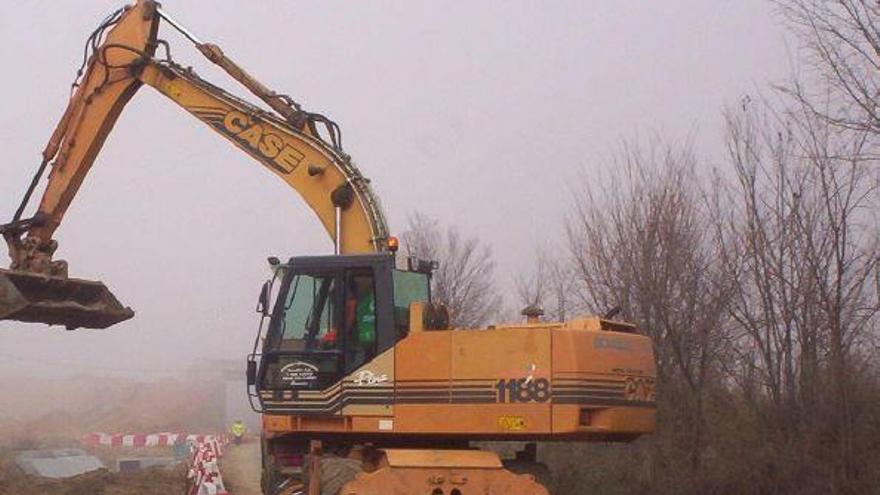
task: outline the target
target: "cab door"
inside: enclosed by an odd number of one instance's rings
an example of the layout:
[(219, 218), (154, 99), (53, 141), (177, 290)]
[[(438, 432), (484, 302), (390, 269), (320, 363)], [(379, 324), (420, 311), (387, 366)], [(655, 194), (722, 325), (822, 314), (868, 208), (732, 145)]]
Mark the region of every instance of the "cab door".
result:
[(373, 268), (369, 267), (347, 268), (343, 275), (344, 287), (343, 322), (344, 336), (343, 357), (345, 374), (349, 374), (374, 358), (377, 354), (378, 349), (379, 323), (377, 308), (377, 298), (381, 297), (377, 292), (376, 281)]
[(320, 271), (293, 274), (278, 298), (264, 352), (260, 379), (264, 390), (282, 391), (291, 390), (322, 390), (332, 386), (342, 378), (342, 363), (343, 357), (340, 334), (341, 322), (341, 281), (339, 271)]

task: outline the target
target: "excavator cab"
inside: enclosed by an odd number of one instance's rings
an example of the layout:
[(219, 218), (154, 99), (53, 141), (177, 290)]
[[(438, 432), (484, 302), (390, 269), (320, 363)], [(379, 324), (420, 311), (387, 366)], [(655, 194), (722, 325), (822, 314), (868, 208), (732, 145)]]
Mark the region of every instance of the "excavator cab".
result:
[(389, 348), (405, 335), (409, 327), (409, 307), (412, 302), (430, 303), (430, 263), (409, 263), (414, 270), (395, 269), (395, 257), (392, 253), (371, 254), (295, 257), (286, 264), (277, 266), (275, 279), (263, 286), (258, 307), (264, 315), (261, 331), (265, 328), (259, 365), (253, 357), (249, 366), (249, 384), (256, 387), (256, 396), (263, 390), (281, 394), (285, 392), (326, 389)]

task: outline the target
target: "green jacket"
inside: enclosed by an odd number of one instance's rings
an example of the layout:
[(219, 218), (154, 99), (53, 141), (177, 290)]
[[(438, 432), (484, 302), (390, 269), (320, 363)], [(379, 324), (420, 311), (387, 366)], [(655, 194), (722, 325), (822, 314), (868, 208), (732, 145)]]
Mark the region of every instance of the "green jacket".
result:
[(372, 344), (376, 339), (376, 326), (375, 303), (373, 294), (369, 293), (360, 298), (357, 303), (355, 312), (358, 341), (363, 344)]

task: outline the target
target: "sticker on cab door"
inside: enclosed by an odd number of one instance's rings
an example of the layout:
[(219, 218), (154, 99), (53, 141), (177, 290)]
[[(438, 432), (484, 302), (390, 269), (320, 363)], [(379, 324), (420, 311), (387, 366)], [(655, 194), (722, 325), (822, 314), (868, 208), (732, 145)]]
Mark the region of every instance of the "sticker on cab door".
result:
[(279, 373), (282, 383), (292, 386), (307, 386), (318, 379), (318, 367), (312, 364), (300, 361), (296, 361), (283, 366)]

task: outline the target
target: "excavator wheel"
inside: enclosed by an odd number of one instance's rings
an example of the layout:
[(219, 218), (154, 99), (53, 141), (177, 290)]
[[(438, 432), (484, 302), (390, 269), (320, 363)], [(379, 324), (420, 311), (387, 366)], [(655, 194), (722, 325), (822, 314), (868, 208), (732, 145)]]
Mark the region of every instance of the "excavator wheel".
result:
[(270, 494), (274, 491), (278, 484), (277, 475), (274, 469), (264, 466), (261, 470), (261, 477), (260, 481), (261, 487), (261, 492), (264, 494)]
[[(359, 474), (363, 472), (363, 463), (359, 460), (329, 455), (325, 455), (321, 457), (320, 474), (320, 495), (338, 495), (345, 484), (354, 479)], [(310, 481), (306, 478), (306, 487)]]

